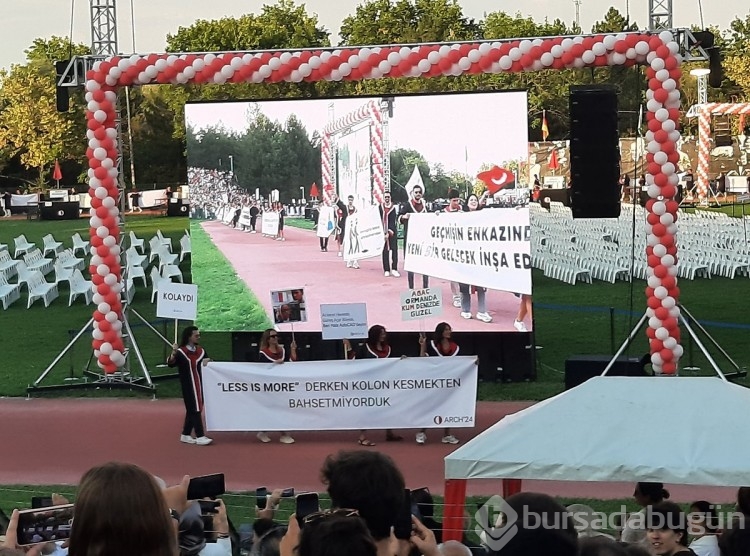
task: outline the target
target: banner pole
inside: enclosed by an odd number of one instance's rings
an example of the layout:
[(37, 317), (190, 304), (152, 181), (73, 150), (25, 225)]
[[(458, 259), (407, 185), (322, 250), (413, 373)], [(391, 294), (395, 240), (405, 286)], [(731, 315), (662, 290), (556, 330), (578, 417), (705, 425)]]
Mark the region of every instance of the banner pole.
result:
[(178, 320), (180, 319), (175, 318), (174, 340), (175, 345), (176, 344), (178, 340)]

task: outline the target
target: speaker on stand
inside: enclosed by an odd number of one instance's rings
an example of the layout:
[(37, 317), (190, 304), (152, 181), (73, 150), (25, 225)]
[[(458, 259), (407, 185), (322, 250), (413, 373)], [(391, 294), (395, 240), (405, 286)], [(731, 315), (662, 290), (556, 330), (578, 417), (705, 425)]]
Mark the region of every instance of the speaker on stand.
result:
[(574, 218), (612, 218), (619, 217), (621, 192), (619, 183), (620, 171), (620, 160), (618, 126), (618, 107), (617, 94), (614, 86), (592, 85), (570, 87), (570, 153), (571, 181), (570, 186), (572, 214)]

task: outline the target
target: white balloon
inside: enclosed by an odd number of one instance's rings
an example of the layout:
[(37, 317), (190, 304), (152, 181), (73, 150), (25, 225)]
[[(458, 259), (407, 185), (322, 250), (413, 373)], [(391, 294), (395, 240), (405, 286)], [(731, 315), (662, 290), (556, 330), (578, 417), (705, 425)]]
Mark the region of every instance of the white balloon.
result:
[(613, 35), (609, 34), (611, 35), (606, 35), (603, 39), (603, 44), (607, 50), (611, 50), (614, 49), (615, 45), (617, 42), (617, 38)]
[(662, 327), (660, 327), (660, 328), (656, 330), (656, 337), (662, 341), (670, 337), (669, 332), (666, 328)]
[(676, 129), (676, 124), (673, 120), (669, 119), (661, 123), (662, 130), (668, 133)]
[(506, 55), (501, 57), (499, 61), (499, 65), (502, 70), (506, 71), (510, 69), (512, 67), (513, 61), (509, 55)]
[(654, 52), (654, 57), (650, 64), (651, 67), (654, 71), (659, 72), (659, 71), (664, 69), (665, 67), (665, 63), (663, 59), (658, 57), (657, 58)]
[(98, 226), (96, 230), (96, 235), (101, 238), (104, 238), (110, 235), (109, 229), (105, 226)]
[(111, 310), (107, 313), (106, 312), (105, 318), (108, 322), (112, 323), (118, 320), (118, 316), (116, 312)]
[(402, 58), (399, 54), (395, 52), (390, 52), (386, 59), (388, 63), (392, 66), (396, 66), (401, 62)]
[(93, 154), (95, 159), (102, 161), (107, 158), (107, 151), (103, 148), (100, 147), (96, 149), (95, 148)]
[(592, 46), (591, 50), (596, 56), (600, 56), (605, 54), (607, 50), (607, 48), (603, 42), (597, 42)]
[(112, 274), (111, 273), (104, 276), (104, 280), (105, 284), (109, 285), (110, 287), (117, 283), (117, 276), (114, 274)]
[(581, 55), (581, 59), (584, 63), (585, 64), (591, 64), (595, 61), (595, 57), (594, 53), (589, 50), (587, 50)]
[(652, 98), (652, 99), (648, 100), (646, 106), (648, 111), (651, 112), (655, 112), (659, 109), (663, 107), (663, 105), (659, 102)]
[(116, 240), (115, 236), (108, 236), (103, 239), (103, 244), (108, 247), (110, 248), (116, 245), (117, 240)]
[(109, 304), (105, 302), (101, 302), (97, 307), (97, 310), (102, 314), (106, 316), (106, 314), (110, 312), (111, 309)]
[[(467, 57), (464, 57), (459, 60), (457, 65), (462, 71), (463, 72), (467, 71), (471, 66), (471, 62), (470, 61)], [(550, 58), (552, 58), (550, 54), (546, 53)], [(548, 65), (551, 65), (552, 61), (551, 59)]]
[(663, 341), (664, 348), (669, 349), (671, 352), (677, 344), (676, 338), (670, 337)]
[(96, 340), (103, 340), (105, 336), (103, 332), (97, 328), (95, 328), (92, 332), (92, 337)]
[(663, 122), (669, 119), (669, 113), (667, 109), (661, 108), (655, 112), (655, 117), (658, 121)]
[[(655, 246), (654, 246), (653, 250), (654, 254), (655, 255), (660, 258), (667, 254), (667, 249), (665, 245), (660, 244)], [(656, 286), (651, 286), (654, 287)]]
[(112, 208), (112, 207), (116, 206), (116, 200), (112, 197), (107, 197), (103, 199), (102, 200), (102, 206), (103, 206), (108, 209)]
[(662, 84), (663, 89), (670, 91), (674, 90), (677, 88), (677, 84), (674, 79), (670, 78), (666, 80), (662, 83)]
[(652, 288), (655, 288), (661, 285), (661, 279), (656, 276), (653, 275), (648, 277), (647, 282), (648, 286)]
[(627, 58), (624, 54), (616, 52), (612, 54), (612, 62), (616, 65), (623, 65), (627, 62)]
[(662, 300), (668, 296), (668, 291), (664, 286), (660, 286), (654, 289), (654, 296), (658, 299)]
[(661, 165), (661, 172), (666, 175), (670, 176), (674, 174), (676, 170), (674, 164), (670, 162), (667, 162)]
[(445, 57), (449, 55), (452, 49), (449, 45), (441, 45), (438, 50), (438, 54), (439, 53), (441, 57)]
[(118, 320), (117, 320), (111, 323), (111, 325), (112, 330), (116, 332), (120, 332), (122, 329), (122, 321)]
[(270, 66), (269, 65), (265, 65), (260, 67), (257, 73), (262, 79), (266, 79), (271, 76), (272, 72), (272, 70)]
[(519, 47), (520, 51), (524, 54), (528, 53), (531, 49), (533, 45), (531, 41), (527, 39), (525, 39), (520, 42)]
[(108, 342), (103, 342), (99, 350), (101, 354), (105, 355), (109, 355), (112, 353), (113, 349), (112, 345)]
[(330, 80), (335, 81), (340, 81), (342, 78), (341, 72), (337, 69), (332, 69), (330, 75)]
[(675, 130), (671, 132), (669, 132), (669, 140), (674, 143), (678, 143), (681, 138), (681, 134), (679, 130)]
[(88, 80), (85, 86), (87, 91), (93, 91), (101, 89), (101, 86), (97, 81), (93, 80)]
[(669, 254), (667, 254), (661, 258), (661, 264), (666, 267), (670, 267), (675, 265), (675, 260), (673, 256)]
[(650, 141), (647, 145), (646, 149), (648, 153), (654, 154), (661, 151), (661, 144), (654, 140), (655, 141)]
[(157, 75), (158, 75), (159, 71), (156, 67), (157, 66), (149, 66), (143, 71), (150, 80), (154, 79)]
[(675, 359), (679, 359), (683, 356), (684, 352), (684, 348), (680, 345), (679, 344), (675, 346), (673, 350), (674, 356)]
[(632, 48), (628, 48), (625, 54), (625, 57), (629, 60), (634, 60), (636, 59), (638, 55), (635, 49), (635, 48), (630, 47)]
[(647, 236), (647, 245), (653, 247), (661, 243), (659, 237), (651, 233), (650, 232)]
[(662, 306), (666, 308), (671, 310), (671, 309), (676, 307), (676, 301), (673, 297), (669, 296), (666, 296), (661, 302)]
[(124, 365), (125, 361), (125, 357), (122, 353), (118, 351), (114, 351), (110, 357), (111, 361), (117, 366), (120, 367)]
[(93, 249), (92, 255), (90, 260), (90, 264), (94, 266), (98, 266), (102, 264), (103, 264), (103, 258), (98, 255), (95, 250), (95, 248), (91, 248)]
[(653, 204), (652, 208), (652, 212), (660, 216), (666, 212), (667, 210), (666, 203), (662, 201), (657, 201)]
[(650, 328), (657, 329), (661, 327), (662, 325), (662, 321), (656, 317), (650, 317), (648, 323)]
[(673, 41), (673, 36), (671, 32), (667, 30), (665, 30), (661, 32), (660, 31), (659, 36), (660, 40), (664, 43), (667, 44)]
[(673, 236), (676, 235), (677, 231), (678, 231), (677, 224), (671, 224), (667, 226), (667, 232), (668, 234)]
[(508, 53), (508, 54), (513, 62), (518, 61), (523, 56), (523, 52), (517, 47), (512, 47)]
[(137, 78), (137, 82), (141, 84), (146, 84), (150, 82), (150, 79), (148, 75), (145, 71), (143, 71), (138, 74)]
[(656, 79), (661, 82), (665, 82), (666, 80), (670, 79), (670, 75), (668, 70), (664, 69), (661, 69), (656, 71), (655, 76)]
[(95, 197), (103, 200), (104, 199), (109, 195), (107, 190), (104, 186), (100, 186), (96, 188), (94, 193)]
[(673, 223), (674, 221), (674, 216), (668, 212), (663, 214), (660, 217), (660, 223), (665, 226), (667, 226)]
[(658, 353), (653, 353), (655, 354), (651, 354), (651, 360), (653, 367), (654, 365), (654, 370), (656, 370), (656, 366), (660, 366), (663, 364), (663, 360), (660, 354)]
[(417, 67), (421, 73), (426, 73), (430, 71), (431, 65), (429, 61), (425, 59), (418, 61)]
[(662, 166), (667, 163), (668, 159), (668, 155), (665, 153), (661, 151), (660, 151), (654, 154), (654, 162), (659, 165)]
[(645, 55), (649, 53), (651, 49), (650, 50), (650, 45), (645, 41), (639, 41), (635, 46), (634, 48), (638, 55)]

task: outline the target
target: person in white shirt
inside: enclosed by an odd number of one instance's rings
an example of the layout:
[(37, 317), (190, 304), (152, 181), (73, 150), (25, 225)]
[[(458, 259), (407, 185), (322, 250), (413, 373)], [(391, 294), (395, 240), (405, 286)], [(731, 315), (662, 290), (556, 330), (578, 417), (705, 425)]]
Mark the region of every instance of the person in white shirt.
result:
[(690, 506), (690, 512), (688, 515), (688, 521), (689, 525), (688, 532), (693, 540), (688, 547), (698, 556), (722, 556), (718, 545), (717, 528), (717, 516), (713, 505), (703, 499), (692, 503)]

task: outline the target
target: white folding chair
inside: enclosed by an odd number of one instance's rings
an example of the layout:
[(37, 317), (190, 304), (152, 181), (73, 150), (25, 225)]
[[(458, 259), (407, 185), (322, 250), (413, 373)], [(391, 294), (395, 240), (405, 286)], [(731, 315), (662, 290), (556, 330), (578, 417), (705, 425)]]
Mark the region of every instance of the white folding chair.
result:
[(8, 306), (20, 298), (20, 284), (12, 284), (7, 281), (4, 275), (0, 274), (0, 303), (2, 301), (3, 309), (7, 311)]
[(80, 270), (74, 268), (70, 281), (70, 287), (69, 306), (71, 306), (73, 302), (78, 295), (83, 295), (87, 305), (91, 303), (93, 296), (92, 281), (85, 280)]
[(43, 256), (47, 256), (47, 252), (51, 251), (54, 255), (64, 247), (62, 242), (55, 240), (52, 234), (48, 234), (43, 237)]
[(29, 294), (28, 298), (27, 309), (30, 308), (34, 301), (41, 298), (44, 302), (46, 308), (51, 302), (59, 296), (57, 285), (53, 283), (47, 283), (42, 272), (36, 271), (32, 271), (28, 282)]
[(15, 249), (14, 258), (18, 257), (20, 254), (24, 254), (35, 248), (35, 244), (28, 242), (24, 234), (22, 234), (14, 239)]
[(73, 245), (73, 249), (72, 249), (74, 256), (79, 250), (83, 251), (83, 255), (86, 256), (89, 252), (89, 248), (90, 242), (82, 239), (79, 233), (76, 232), (72, 237)]

